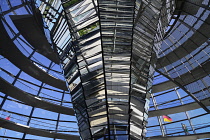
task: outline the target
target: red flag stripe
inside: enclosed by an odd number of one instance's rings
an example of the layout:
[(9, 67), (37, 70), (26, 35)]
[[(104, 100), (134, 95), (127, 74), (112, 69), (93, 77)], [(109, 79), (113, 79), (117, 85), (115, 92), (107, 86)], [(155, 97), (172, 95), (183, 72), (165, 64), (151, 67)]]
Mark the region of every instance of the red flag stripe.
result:
[(10, 116), (9, 116), (4, 119), (9, 120), (10, 120)]

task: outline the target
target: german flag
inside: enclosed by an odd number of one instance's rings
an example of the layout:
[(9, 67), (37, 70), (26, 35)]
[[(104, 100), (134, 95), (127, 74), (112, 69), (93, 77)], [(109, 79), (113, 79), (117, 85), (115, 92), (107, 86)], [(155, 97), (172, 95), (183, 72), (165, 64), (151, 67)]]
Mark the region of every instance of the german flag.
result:
[(10, 116), (12, 115), (10, 115), (5, 118), (6, 120), (10, 120)]
[(169, 116), (165, 115), (163, 115), (164, 122), (172, 122), (172, 120)]

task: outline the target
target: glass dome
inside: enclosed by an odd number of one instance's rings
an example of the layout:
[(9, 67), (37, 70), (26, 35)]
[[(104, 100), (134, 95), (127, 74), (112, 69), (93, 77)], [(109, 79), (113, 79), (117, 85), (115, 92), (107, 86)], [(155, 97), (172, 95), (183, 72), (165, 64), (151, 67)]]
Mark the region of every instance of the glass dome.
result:
[(0, 27), (0, 138), (5, 139), (85, 139), (101, 140), (105, 139), (128, 140), (143, 140), (147, 139), (162, 140), (167, 139), (176, 140), (181, 139), (192, 140), (210, 138), (210, 115), (210, 104), (209, 100), (210, 92), (210, 53), (209, 40), (210, 34), (209, 30), (210, 23), (209, 0), (119, 0), (113, 1), (103, 0), (0, 0), (0, 7), (1, 20)]

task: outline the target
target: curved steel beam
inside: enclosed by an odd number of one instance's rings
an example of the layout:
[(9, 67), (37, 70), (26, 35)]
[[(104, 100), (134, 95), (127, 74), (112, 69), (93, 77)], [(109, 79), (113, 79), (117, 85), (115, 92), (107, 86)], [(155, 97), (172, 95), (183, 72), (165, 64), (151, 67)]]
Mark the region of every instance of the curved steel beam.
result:
[[(169, 76), (163, 73), (157, 69), (156, 70), (157, 72), (161, 74), (167, 78), (172, 81), (183, 90), (190, 96), (195, 100), (195, 102), (199, 104), (201, 108), (202, 107), (206, 112), (210, 113), (210, 110), (198, 99), (190, 92), (181, 84), (174, 79), (170, 78)], [(205, 66), (210, 67), (208, 65)], [(209, 63), (210, 62), (206, 63), (209, 64)], [(179, 78), (180, 80), (182, 79), (180, 78)], [(197, 70), (196, 68), (195, 70)]]
[[(23, 36), (37, 51), (38, 52), (46, 57), (55, 63), (58, 64), (60, 63), (59, 60), (57, 53), (57, 52), (54, 51), (53, 48), (51, 48), (52, 45), (50, 44), (45, 36), (44, 30), (40, 27), (33, 15), (10, 15), (10, 17), (17, 28)], [(41, 22), (41, 19), (40, 20)]]
[(1, 20), (0, 25), (0, 38), (1, 36), (0, 43), (1, 47), (0, 48), (0, 54), (7, 58), (7, 59), (15, 65), (26, 73), (35, 78), (47, 84), (60, 89), (65, 90), (67, 91), (68, 89), (66, 85), (66, 82), (50, 75), (32, 63), (15, 45), (11, 40), (6, 31)]
[(157, 64), (156, 70), (157, 69), (158, 69), (173, 63), (187, 55), (195, 50), (199, 47), (206, 41), (210, 38), (210, 32), (207, 30), (205, 29), (209, 29), (210, 25), (210, 15), (209, 15), (204, 22), (200, 27), (199, 29), (195, 31), (195, 33), (182, 44), (177, 48), (171, 52), (164, 56), (158, 59)]
[(2, 118), (0, 118), (0, 126), (7, 129), (19, 132), (35, 135), (40, 136), (51, 138), (65, 139), (68, 140), (80, 140), (79, 136), (75, 135), (66, 134), (62, 133), (57, 133), (50, 131), (40, 129), (36, 128), (35, 128), (21, 124), (12, 122)]
[(210, 136), (210, 132), (206, 132), (208, 133), (202, 133), (187, 135), (174, 136), (162, 137), (157, 137), (159, 136), (155, 137), (149, 137), (145, 140), (194, 140), (198, 139), (209, 138)]
[(45, 101), (38, 97), (30, 95), (29, 93), (23, 91), (16, 87), (12, 85), (4, 79), (0, 78), (0, 91), (14, 98), (27, 104), (28, 105), (35, 107), (40, 108), (51, 111), (68, 115), (74, 115), (74, 110), (71, 108), (70, 108), (55, 104)]
[[(208, 63), (200, 64), (202, 65), (197, 67), (192, 70), (191, 71), (179, 76), (180, 77), (174, 78), (174, 81), (178, 81), (177, 82), (182, 85), (186, 85), (190, 83), (194, 82), (208, 75), (209, 73), (210, 75), (210, 62), (206, 62)], [(153, 86), (152, 92), (155, 93), (160, 92), (171, 89), (177, 87), (177, 86), (173, 81), (169, 80), (170, 81), (167, 81), (154, 85)]]
[[(178, 106), (168, 108), (155, 110), (151, 111), (149, 111), (149, 117), (161, 116), (167, 114), (173, 114), (181, 112), (183, 112), (191, 110), (197, 109), (201, 107), (198, 103), (194, 102), (190, 103)], [(210, 106), (210, 104), (209, 100), (210, 98), (205, 99), (200, 101), (206, 106)]]

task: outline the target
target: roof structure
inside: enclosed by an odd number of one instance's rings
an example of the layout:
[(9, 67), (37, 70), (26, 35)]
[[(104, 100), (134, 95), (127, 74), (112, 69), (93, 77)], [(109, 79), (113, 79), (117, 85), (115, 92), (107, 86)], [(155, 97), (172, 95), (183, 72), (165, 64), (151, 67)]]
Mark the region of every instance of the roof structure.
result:
[[(117, 0), (113, 1), (107, 0), (0, 0), (0, 7), (0, 128), (0, 138), (11, 139), (24, 139), (28, 140), (37, 139), (55, 140), (66, 139), (90, 139), (99, 140), (103, 139), (130, 140), (180, 140), (184, 139), (191, 140), (210, 138), (210, 58), (210, 31), (210, 0)], [(170, 118), (167, 122), (162, 116)]]

